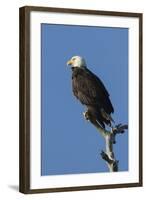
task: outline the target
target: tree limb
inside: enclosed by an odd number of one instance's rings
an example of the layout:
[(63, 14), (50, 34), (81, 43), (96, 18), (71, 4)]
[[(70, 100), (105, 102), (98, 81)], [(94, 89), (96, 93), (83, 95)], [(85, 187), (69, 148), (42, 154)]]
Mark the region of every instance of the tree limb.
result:
[(128, 130), (128, 125), (125, 125), (119, 124), (114, 127), (112, 127), (110, 131), (107, 130), (101, 127), (100, 124), (89, 115), (88, 116), (88, 112), (87, 111), (84, 115), (85, 119), (91, 122), (96, 128), (101, 135), (105, 140), (105, 152), (103, 151), (102, 150), (101, 155), (102, 159), (106, 161), (108, 167), (110, 172), (117, 172), (118, 170), (118, 165), (119, 161), (117, 160), (116, 160), (113, 149), (113, 144), (117, 143), (116, 142), (116, 135), (118, 134), (122, 134), (124, 133), (127, 128)]

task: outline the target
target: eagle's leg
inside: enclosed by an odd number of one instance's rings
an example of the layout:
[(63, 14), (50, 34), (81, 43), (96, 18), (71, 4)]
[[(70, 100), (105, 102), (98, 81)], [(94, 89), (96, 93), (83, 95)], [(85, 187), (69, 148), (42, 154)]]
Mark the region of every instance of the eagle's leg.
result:
[(96, 117), (88, 108), (87, 111), (83, 112), (83, 115), (86, 120), (91, 122), (94, 123), (98, 123), (96, 121)]
[(104, 124), (105, 123), (99, 122), (97, 120), (97, 115), (96, 117), (95, 113), (91, 112), (92, 111), (88, 109), (87, 111), (83, 112), (83, 115), (86, 120), (89, 121), (96, 126), (100, 127), (101, 129), (105, 130), (104, 127), (105, 129)]
[(89, 115), (88, 111), (84, 111), (86, 112), (83, 112), (83, 115), (86, 120), (89, 121)]

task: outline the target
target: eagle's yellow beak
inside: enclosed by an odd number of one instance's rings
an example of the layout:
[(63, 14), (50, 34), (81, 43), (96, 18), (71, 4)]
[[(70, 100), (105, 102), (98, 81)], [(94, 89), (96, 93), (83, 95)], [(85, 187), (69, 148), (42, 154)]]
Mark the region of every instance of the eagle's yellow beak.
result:
[(73, 63), (72, 59), (71, 61), (70, 59), (67, 63), (67, 65), (72, 65)]

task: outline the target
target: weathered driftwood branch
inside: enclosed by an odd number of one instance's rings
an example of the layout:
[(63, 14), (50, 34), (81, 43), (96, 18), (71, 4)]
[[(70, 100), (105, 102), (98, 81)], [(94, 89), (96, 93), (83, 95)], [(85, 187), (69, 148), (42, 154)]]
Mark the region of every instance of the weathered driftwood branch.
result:
[(118, 171), (118, 165), (119, 161), (117, 160), (116, 160), (113, 149), (113, 144), (117, 143), (116, 142), (116, 135), (118, 134), (122, 134), (124, 133), (127, 128), (128, 130), (128, 125), (125, 125), (119, 124), (112, 128), (111, 129), (110, 131), (106, 130), (99, 125), (97, 121), (93, 120), (91, 116), (87, 114), (89, 113), (87, 111), (84, 115), (85, 119), (91, 122), (96, 128), (101, 135), (105, 140), (105, 147), (106, 145), (105, 151), (102, 151), (101, 154), (102, 159), (105, 160), (108, 166), (110, 172), (114, 172)]

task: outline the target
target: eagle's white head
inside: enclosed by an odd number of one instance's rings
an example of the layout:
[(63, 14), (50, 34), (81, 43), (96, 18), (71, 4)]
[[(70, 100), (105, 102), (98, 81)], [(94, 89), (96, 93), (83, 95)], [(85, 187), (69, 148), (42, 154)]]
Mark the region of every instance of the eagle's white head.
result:
[(67, 63), (67, 65), (71, 65), (73, 67), (85, 68), (86, 67), (86, 63), (84, 58), (80, 56), (73, 56)]

